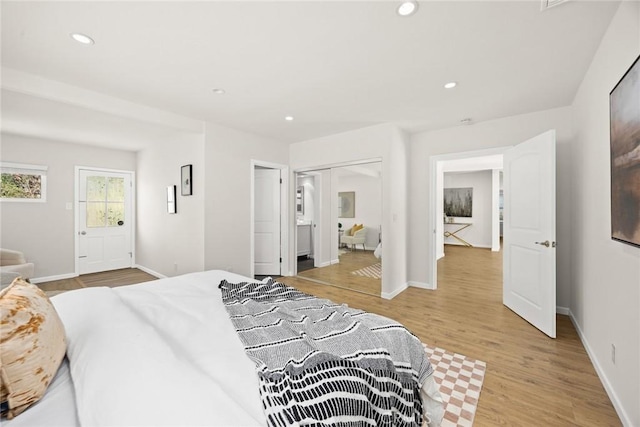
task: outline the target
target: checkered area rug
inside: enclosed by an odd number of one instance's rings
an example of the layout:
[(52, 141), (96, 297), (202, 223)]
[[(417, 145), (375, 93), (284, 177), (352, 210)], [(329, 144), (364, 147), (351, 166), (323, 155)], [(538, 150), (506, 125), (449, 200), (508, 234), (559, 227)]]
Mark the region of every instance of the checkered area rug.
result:
[(352, 274), (360, 276), (381, 279), (382, 275), (381, 267), (381, 263), (377, 263), (370, 266), (357, 270), (353, 271)]
[(441, 348), (431, 348), (423, 343), (426, 352), (433, 366), (435, 380), (439, 386), (440, 392), (445, 403), (445, 412), (441, 427), (467, 427), (472, 426), (486, 369), (486, 363), (468, 358), (463, 355), (451, 353)]

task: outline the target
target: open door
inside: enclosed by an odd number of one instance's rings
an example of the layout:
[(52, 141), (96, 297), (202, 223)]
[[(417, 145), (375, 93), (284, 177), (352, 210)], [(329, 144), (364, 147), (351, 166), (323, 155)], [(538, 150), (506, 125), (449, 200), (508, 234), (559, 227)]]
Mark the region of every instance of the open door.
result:
[(256, 168), (254, 177), (255, 181), (254, 220), (254, 241), (255, 247), (254, 260), (255, 266), (254, 275), (273, 275), (277, 276), (281, 274), (281, 256), (280, 249), (281, 245), (280, 214), (280, 169), (260, 169)]
[(556, 166), (555, 157), (556, 135), (553, 129), (518, 145), (507, 151), (504, 156), (504, 226), (503, 303), (521, 317), (552, 338), (556, 338), (556, 275), (555, 176)]

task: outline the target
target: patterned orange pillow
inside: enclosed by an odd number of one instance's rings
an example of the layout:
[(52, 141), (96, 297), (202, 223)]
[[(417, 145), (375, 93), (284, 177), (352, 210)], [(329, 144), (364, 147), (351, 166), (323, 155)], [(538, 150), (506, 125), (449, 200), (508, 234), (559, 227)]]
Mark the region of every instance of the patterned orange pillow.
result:
[(17, 278), (10, 285), (0, 291), (0, 402), (3, 408), (2, 415), (6, 415), (10, 419), (18, 415), (42, 397), (57, 371), (66, 351), (66, 339), (63, 325), (55, 309), (43, 291), (36, 286)]

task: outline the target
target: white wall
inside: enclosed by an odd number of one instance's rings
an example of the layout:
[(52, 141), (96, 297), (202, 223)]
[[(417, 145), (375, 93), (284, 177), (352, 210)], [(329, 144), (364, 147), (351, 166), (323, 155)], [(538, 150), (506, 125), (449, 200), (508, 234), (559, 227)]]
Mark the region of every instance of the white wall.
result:
[[(473, 188), (472, 217), (468, 218), (453, 218), (458, 222), (467, 223), (472, 223), (473, 225), (455, 234), (475, 247), (486, 248), (491, 248), (492, 238), (492, 171), (482, 171), (463, 173), (444, 173), (444, 188)], [(463, 244), (452, 237), (444, 238), (444, 244)], [(452, 231), (461, 227), (454, 225), (445, 225), (445, 230)]]
[[(137, 235), (136, 239), (137, 255), (137, 264), (153, 272), (166, 276), (171, 276), (204, 270), (204, 229), (205, 165), (203, 160), (204, 138), (202, 134), (185, 135), (171, 143), (160, 142), (139, 152), (137, 159)], [(180, 184), (180, 167), (187, 164), (192, 164), (193, 196), (182, 196)], [(169, 185), (177, 185), (177, 214), (168, 214), (166, 206), (166, 190)]]
[[(251, 207), (252, 169), (251, 160), (287, 165), (289, 148), (287, 144), (244, 132), (224, 127), (207, 122), (204, 152), (205, 181), (204, 230), (204, 269), (222, 269), (249, 276), (253, 270), (251, 248)], [(283, 191), (290, 191), (291, 227), (290, 237), (294, 235), (293, 230), (295, 215), (295, 180), (292, 176), (290, 188)]]
[[(574, 212), (569, 200), (566, 196), (571, 190), (571, 174), (574, 158), (571, 148), (573, 133), (571, 118), (571, 107), (559, 108), (483, 122), (469, 126), (462, 126), (435, 131), (419, 133), (412, 136), (411, 141), (409, 192), (412, 196), (409, 217), (409, 227), (412, 231), (409, 237), (409, 261), (408, 268), (409, 280), (430, 286), (431, 262), (424, 262), (433, 233), (429, 228), (429, 222), (432, 214), (429, 210), (430, 184), (429, 160), (431, 156), (453, 153), (470, 152), (497, 147), (505, 147), (517, 144), (550, 129), (556, 129), (557, 133), (557, 237), (557, 301), (559, 306), (568, 307), (570, 291), (570, 229)], [(437, 212), (438, 217), (443, 213)]]
[[(573, 164), (573, 184), (570, 196), (572, 207), (570, 214), (571, 239), (568, 245), (572, 248), (570, 310), (591, 357), (625, 426), (640, 426), (640, 249), (611, 240), (610, 179), (609, 93), (640, 53), (640, 2), (622, 2), (607, 31), (574, 100), (573, 107), (576, 136), (572, 142)], [(611, 362), (611, 344), (616, 345), (616, 363)]]
[(0, 245), (5, 248), (23, 251), (29, 262), (35, 263), (35, 281), (44, 278), (53, 279), (57, 276), (67, 276), (75, 274), (75, 237), (74, 210), (66, 210), (66, 203), (74, 203), (75, 165), (134, 171), (136, 167), (136, 154), (130, 151), (114, 150), (2, 133), (1, 157), (2, 161), (42, 165), (48, 165), (47, 180), (47, 203), (34, 203), (4, 202), (0, 203), (0, 220), (1, 238)]
[[(383, 263), (382, 296), (389, 299), (405, 289), (408, 283), (406, 269), (407, 239), (407, 170), (408, 154), (407, 137), (393, 125), (384, 124), (293, 144), (290, 147), (290, 164), (293, 171), (303, 169), (320, 169), (327, 166), (367, 160), (382, 159), (382, 199), (383, 211), (382, 216), (383, 241)], [(338, 242), (337, 227), (332, 235), (331, 245), (337, 252)], [(337, 199), (333, 208), (337, 214)]]
[(373, 177), (365, 175), (343, 175), (338, 177), (338, 185), (337, 192), (344, 192), (351, 191), (355, 192), (355, 218), (338, 218), (338, 221), (342, 223), (344, 230), (347, 230), (355, 224), (363, 224), (366, 229), (366, 236), (365, 247), (370, 250), (374, 250), (378, 244), (380, 229), (382, 222), (382, 183), (380, 177)]

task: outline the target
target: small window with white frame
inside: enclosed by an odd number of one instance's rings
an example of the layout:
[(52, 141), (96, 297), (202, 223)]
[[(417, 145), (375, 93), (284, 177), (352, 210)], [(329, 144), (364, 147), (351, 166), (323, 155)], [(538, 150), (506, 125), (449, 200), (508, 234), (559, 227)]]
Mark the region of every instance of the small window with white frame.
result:
[(0, 162), (0, 171), (1, 175), (0, 190), (0, 201), (5, 202), (9, 201), (22, 202), (46, 202), (46, 190), (47, 166), (4, 162)]

